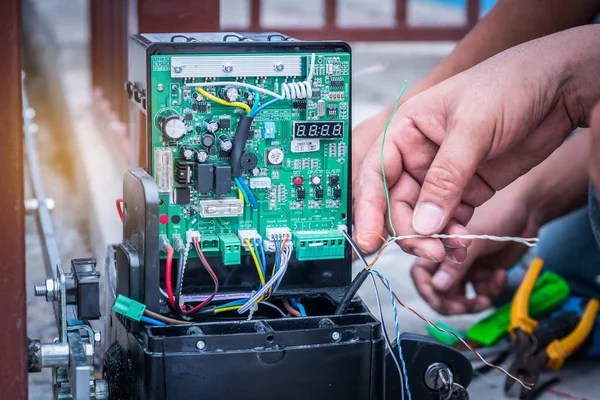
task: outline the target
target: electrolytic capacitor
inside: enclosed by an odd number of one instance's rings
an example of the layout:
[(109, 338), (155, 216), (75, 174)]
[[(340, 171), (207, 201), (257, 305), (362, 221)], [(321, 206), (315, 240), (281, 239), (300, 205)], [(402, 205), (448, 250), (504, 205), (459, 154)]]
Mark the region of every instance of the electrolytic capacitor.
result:
[(199, 150), (197, 153), (197, 158), (198, 162), (203, 163), (207, 161), (209, 155), (207, 154), (209, 153), (204, 150)]
[(213, 133), (217, 132), (219, 129), (219, 123), (209, 118), (207, 118), (203, 123), (204, 126), (207, 131)]
[(256, 167), (254, 168), (253, 168), (251, 172), (253, 176), (259, 176), (261, 172), (260, 168)]
[(221, 135), (218, 140), (219, 145), (221, 149), (222, 150), (227, 152), (232, 150), (232, 143), (230, 139), (226, 136), (225, 135)]
[(202, 145), (209, 148), (215, 144), (215, 135), (212, 133), (204, 133), (202, 136), (201, 141)]
[(161, 124), (161, 130), (163, 134), (167, 139), (172, 140), (179, 140), (184, 137), (187, 131), (187, 128), (184, 122), (177, 115), (173, 115), (164, 119)]
[(180, 150), (181, 156), (186, 160), (192, 160), (194, 157), (194, 150), (188, 146), (182, 146)]
[(240, 90), (235, 86), (226, 86), (221, 89), (219, 93), (220, 97), (230, 102), (234, 102), (237, 101), (240, 95)]

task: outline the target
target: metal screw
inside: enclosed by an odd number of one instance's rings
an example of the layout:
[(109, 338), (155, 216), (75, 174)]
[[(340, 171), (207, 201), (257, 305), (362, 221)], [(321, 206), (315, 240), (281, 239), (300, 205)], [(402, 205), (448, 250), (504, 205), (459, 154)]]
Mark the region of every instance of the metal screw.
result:
[(95, 347), (96, 347), (100, 346), (101, 340), (101, 331), (97, 330), (95, 330), (94, 333), (94, 343)]
[(196, 345), (197, 349), (202, 351), (203, 350), (206, 348), (206, 343), (202, 340), (201, 340), (196, 343)]
[(157, 91), (162, 92), (164, 89), (164, 85), (162, 84), (158, 84), (157, 87)]
[[(446, 385), (450, 384), (453, 380), (453, 376), (451, 370), (446, 364), (438, 362), (430, 365), (425, 373), (425, 382), (426, 386), (432, 390), (438, 390), (442, 389)], [(444, 379), (444, 375), (446, 376)]]
[(48, 302), (55, 300), (55, 287), (57, 286), (52, 278), (46, 280), (44, 284), (40, 285), (34, 285), (34, 292), (35, 296), (40, 297), (45, 296)]
[(176, 73), (181, 73), (182, 71), (182, 66), (180, 65), (174, 65), (173, 67), (173, 71)]
[(331, 336), (332, 340), (336, 342), (340, 341), (341, 337), (341, 334), (338, 332), (336, 331), (331, 334)]
[(223, 72), (227, 73), (231, 73), (233, 70), (233, 66), (230, 64), (224, 64), (223, 67)]
[(284, 70), (284, 64), (280, 62), (278, 62), (274, 64), (274, 70), (278, 72), (280, 72)]

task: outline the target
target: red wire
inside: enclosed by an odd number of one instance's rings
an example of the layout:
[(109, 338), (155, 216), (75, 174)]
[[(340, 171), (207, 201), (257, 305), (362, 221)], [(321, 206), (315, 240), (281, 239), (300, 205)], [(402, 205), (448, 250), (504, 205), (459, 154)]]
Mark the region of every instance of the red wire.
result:
[(197, 251), (200, 258), (202, 259), (204, 267), (211, 276), (215, 284), (214, 290), (210, 296), (199, 304), (187, 311), (186, 312), (187, 316), (188, 315), (192, 314), (206, 305), (212, 301), (216, 295), (218, 291), (219, 287), (219, 283), (218, 278), (210, 266), (200, 248), (199, 239), (195, 237), (194, 241), (194, 245)]
[(116, 206), (119, 217), (121, 220), (123, 224), (124, 221), (124, 216), (123, 212), (122, 205), (124, 201), (123, 198), (117, 198), (116, 201)]
[(166, 289), (170, 305), (175, 309), (175, 301), (173, 293), (172, 284), (172, 264), (174, 251), (172, 246), (168, 245), (165, 247), (167, 253), (166, 266), (165, 277), (166, 285)]

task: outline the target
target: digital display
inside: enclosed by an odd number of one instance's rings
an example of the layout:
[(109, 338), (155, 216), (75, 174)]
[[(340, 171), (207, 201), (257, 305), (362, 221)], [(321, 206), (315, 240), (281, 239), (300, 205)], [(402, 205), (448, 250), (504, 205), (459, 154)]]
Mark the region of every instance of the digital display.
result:
[(294, 138), (301, 139), (339, 139), (344, 137), (344, 121), (294, 121), (293, 126), (294, 134)]

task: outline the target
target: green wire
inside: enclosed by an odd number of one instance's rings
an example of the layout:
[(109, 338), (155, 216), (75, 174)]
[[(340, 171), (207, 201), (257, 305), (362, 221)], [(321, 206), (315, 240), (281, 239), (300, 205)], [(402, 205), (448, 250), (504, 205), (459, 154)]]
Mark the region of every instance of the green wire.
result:
[(254, 101), (251, 111), (248, 115), (254, 115), (257, 108), (258, 108), (260, 99), (260, 94), (258, 91), (254, 90), (253, 91), (255, 100)]
[(392, 216), (391, 205), (388, 186), (385, 172), (384, 157), (384, 146), (388, 128), (399, 106), (402, 97), (405, 91), (407, 84), (406, 79), (400, 93), (396, 101), (395, 106), (385, 126), (382, 139), (380, 155), (381, 163), (381, 167), (383, 179), (384, 190), (386, 198), (389, 223), (391, 228), (393, 236), (395, 237), (397, 236), (396, 231), (393, 225), (392, 220)]

